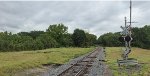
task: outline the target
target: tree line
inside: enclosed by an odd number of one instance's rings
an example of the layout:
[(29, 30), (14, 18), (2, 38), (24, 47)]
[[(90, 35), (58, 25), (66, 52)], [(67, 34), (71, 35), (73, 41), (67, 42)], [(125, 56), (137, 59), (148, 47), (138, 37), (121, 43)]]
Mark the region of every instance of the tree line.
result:
[[(138, 47), (146, 49), (150, 49), (150, 25), (145, 25), (145, 26), (140, 28), (136, 27), (133, 27), (132, 30), (132, 35), (133, 39), (131, 45), (133, 47)], [(124, 46), (126, 44), (124, 42), (120, 42), (118, 39), (121, 35), (120, 36), (120, 32), (117, 32), (113, 33), (109, 32), (109, 33), (104, 34), (99, 37), (97, 41), (99, 45), (100, 44), (102, 46), (116, 46), (116, 47), (120, 46)]]
[(36, 31), (24, 32), (20, 32), (16, 34), (12, 34), (11, 32), (0, 32), (0, 50), (1, 52), (8, 51), (14, 51), (31, 50), (40, 50), (49, 48), (62, 47), (85, 47), (94, 46), (96, 42), (97, 37), (96, 36), (96, 35), (88, 33), (81, 29), (75, 29), (73, 33), (74, 34), (68, 33), (68, 27), (67, 27), (63, 24), (53, 24), (48, 27), (45, 32), (43, 31)]
[[(111, 47), (116, 46), (116, 47), (120, 46), (124, 46), (124, 42), (120, 42), (118, 39), (121, 35), (120, 36), (120, 32), (110, 33), (112, 32), (106, 33), (102, 35), (101, 35), (98, 39), (96, 35), (88, 33), (81, 29), (75, 29), (73, 33), (68, 33), (68, 27), (67, 27), (63, 24), (52, 24), (54, 25), (50, 25), (46, 30), (47, 31), (36, 31), (24, 32), (20, 32), (16, 34), (12, 34), (11, 32), (4, 31), (6, 32), (0, 32), (0, 52), (10, 51), (14, 51), (31, 50), (40, 50), (50, 48), (68, 47), (88, 47), (97, 45), (104, 46), (109, 46)], [(147, 25), (141, 28), (136, 27), (132, 28), (132, 34), (133, 40), (131, 45), (134, 47), (138, 47), (148, 49), (150, 49), (150, 26)]]

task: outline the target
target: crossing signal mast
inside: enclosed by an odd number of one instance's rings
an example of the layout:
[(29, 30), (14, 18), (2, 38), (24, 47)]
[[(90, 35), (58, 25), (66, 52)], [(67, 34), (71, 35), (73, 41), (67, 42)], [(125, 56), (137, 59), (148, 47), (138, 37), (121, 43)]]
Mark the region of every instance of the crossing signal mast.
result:
[[(128, 55), (131, 51), (131, 42), (133, 39), (131, 35), (132, 34), (131, 29), (131, 27), (132, 23), (136, 23), (134, 22), (132, 22), (132, 1), (130, 0), (130, 20), (131, 21), (127, 22), (127, 18), (125, 16), (125, 26), (123, 27), (122, 25), (121, 27), (123, 31), (121, 33), (122, 36), (118, 39), (122, 42), (125, 42), (125, 49), (123, 54), (122, 55), (123, 59), (126, 60), (128, 59)], [(126, 24), (129, 23), (129, 25)]]
[[(123, 51), (122, 55), (122, 59), (119, 60), (118, 58), (117, 61), (119, 68), (121, 74), (123, 72), (121, 72), (123, 68), (126, 72), (127, 70), (128, 76), (130, 76), (130, 73), (129, 72), (135, 69), (135, 71), (139, 72), (137, 71), (141, 69), (141, 67), (139, 63), (138, 63), (137, 59), (133, 58), (128, 58), (128, 55), (131, 51), (131, 42), (133, 39), (131, 35), (132, 33), (131, 28), (132, 30), (132, 23), (136, 23), (134, 22), (132, 22), (132, 1), (130, 0), (130, 20), (131, 21), (127, 22), (127, 18), (125, 16), (125, 26), (123, 27), (122, 25), (121, 27), (123, 31), (119, 34), (121, 34), (121, 38), (120, 36), (119, 39), (121, 42), (125, 42), (125, 49)], [(129, 24), (130, 25), (127, 24), (128, 22)], [(134, 64), (134, 68), (133, 66)]]

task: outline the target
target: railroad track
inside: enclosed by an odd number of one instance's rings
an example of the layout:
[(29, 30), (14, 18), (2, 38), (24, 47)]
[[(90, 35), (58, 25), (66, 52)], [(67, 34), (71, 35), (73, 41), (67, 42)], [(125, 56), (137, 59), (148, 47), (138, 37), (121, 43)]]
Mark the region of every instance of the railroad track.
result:
[(71, 66), (56, 76), (87, 76), (89, 71), (91, 68), (92, 64), (97, 57), (98, 53), (99, 55), (99, 50), (100, 52), (102, 48), (97, 47), (99, 48), (97, 48), (93, 51), (81, 59), (76, 62), (77, 63), (71, 64)]

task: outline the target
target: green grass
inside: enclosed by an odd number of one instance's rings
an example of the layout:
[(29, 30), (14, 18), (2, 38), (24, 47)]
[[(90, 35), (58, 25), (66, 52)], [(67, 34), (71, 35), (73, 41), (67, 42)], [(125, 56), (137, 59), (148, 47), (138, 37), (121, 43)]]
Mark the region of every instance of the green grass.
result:
[(63, 64), (67, 62), (71, 59), (82, 55), (87, 53), (93, 50), (95, 48), (53, 48), (51, 49), (42, 50), (34, 51), (29, 51), (13, 52), (1, 52), (0, 55), (0, 76), (8, 76), (12, 75), (16, 72), (27, 69), (31, 68), (40, 67), (43, 65), (41, 64)]
[[(129, 58), (134, 58), (138, 60), (140, 64), (141, 62), (142, 64), (142, 71), (140, 72), (140, 76), (149, 76), (150, 74), (150, 50), (143, 49), (139, 48), (132, 48), (132, 50), (130, 54), (129, 53)], [(115, 76), (121, 76), (118, 74), (118, 70), (117, 59), (121, 59), (121, 51), (122, 53), (121, 49), (123, 48), (119, 47), (106, 47), (106, 51), (107, 55), (106, 59), (109, 60), (107, 62), (108, 66), (109, 64), (110, 70), (111, 68), (114, 75)], [(131, 76), (137, 76), (137, 73), (134, 73), (136, 74)], [(127, 76), (127, 74), (126, 74), (122, 76)]]

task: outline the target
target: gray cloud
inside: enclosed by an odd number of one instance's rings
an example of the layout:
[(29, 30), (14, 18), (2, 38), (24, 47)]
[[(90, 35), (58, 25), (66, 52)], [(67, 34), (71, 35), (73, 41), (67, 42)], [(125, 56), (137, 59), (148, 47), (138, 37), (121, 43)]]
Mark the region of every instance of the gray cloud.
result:
[[(120, 26), (125, 24), (124, 23), (124, 16), (130, 17), (129, 16), (129, 2), (127, 1), (72, 1), (36, 1), (38, 2), (32, 1), (26, 1), (28, 2), (22, 1), (1, 1), (0, 4), (0, 27), (1, 25), (0, 31), (9, 31), (15, 33), (22, 31), (41, 30), (46, 30), (50, 24), (60, 23), (64, 23), (69, 28), (69, 32), (71, 32), (72, 33), (75, 28), (79, 28), (84, 29), (98, 36), (104, 33), (120, 31)], [(136, 21), (140, 23), (134, 24), (132, 25), (135, 27), (141, 27), (147, 24), (150, 24), (149, 21), (150, 16), (149, 15), (150, 11), (149, 9), (150, 5), (150, 1), (134, 1), (133, 4), (133, 21)]]

